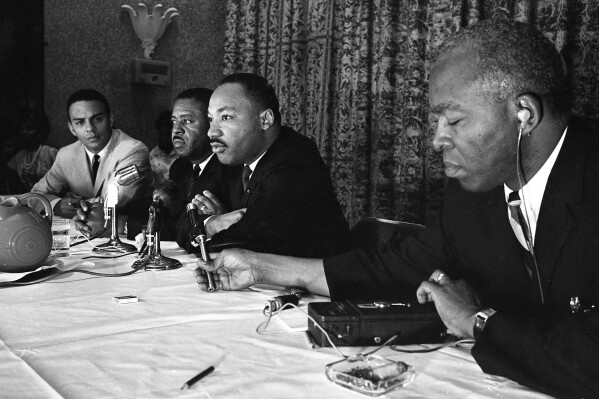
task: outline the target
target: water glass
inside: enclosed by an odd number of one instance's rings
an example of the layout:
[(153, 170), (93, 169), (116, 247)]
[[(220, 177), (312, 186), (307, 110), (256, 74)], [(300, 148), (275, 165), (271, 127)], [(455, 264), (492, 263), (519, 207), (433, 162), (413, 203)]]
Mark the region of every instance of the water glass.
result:
[(70, 219), (66, 219), (54, 217), (52, 223), (52, 238), (53, 238), (51, 255), (58, 256), (66, 256), (69, 254), (70, 244)]

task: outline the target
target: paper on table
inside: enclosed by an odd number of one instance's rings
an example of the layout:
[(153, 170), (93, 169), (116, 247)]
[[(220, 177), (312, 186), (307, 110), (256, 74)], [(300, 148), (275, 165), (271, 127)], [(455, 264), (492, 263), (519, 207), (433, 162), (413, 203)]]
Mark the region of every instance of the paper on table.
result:
[(278, 319), (287, 331), (307, 331), (308, 327), (307, 316), (305, 312), (307, 312), (307, 305), (300, 305), (300, 309), (293, 308), (289, 309), (285, 309), (273, 317), (276, 319)]
[(13, 282), (22, 278), (32, 273), (37, 272), (41, 270), (47, 269), (51, 267), (55, 267), (56, 265), (53, 261), (53, 264), (45, 264), (34, 270), (28, 272), (16, 273), (4, 273), (0, 272), (0, 283), (7, 282)]

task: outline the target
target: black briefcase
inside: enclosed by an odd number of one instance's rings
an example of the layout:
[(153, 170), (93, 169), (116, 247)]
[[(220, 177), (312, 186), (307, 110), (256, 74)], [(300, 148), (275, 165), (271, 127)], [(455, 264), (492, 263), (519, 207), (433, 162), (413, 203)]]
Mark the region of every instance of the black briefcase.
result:
[[(447, 329), (441, 320), (433, 303), (422, 304), (409, 302), (391, 301), (346, 300), (333, 302), (317, 302), (308, 304), (308, 313), (328, 334), (334, 344), (340, 346), (370, 346), (379, 345), (385, 342), (394, 335), (399, 335), (393, 344), (405, 345), (409, 344), (436, 343), (443, 341), (447, 334)], [(324, 332), (317, 327), (309, 317), (308, 324), (308, 332), (315, 343), (321, 346), (331, 346)]]

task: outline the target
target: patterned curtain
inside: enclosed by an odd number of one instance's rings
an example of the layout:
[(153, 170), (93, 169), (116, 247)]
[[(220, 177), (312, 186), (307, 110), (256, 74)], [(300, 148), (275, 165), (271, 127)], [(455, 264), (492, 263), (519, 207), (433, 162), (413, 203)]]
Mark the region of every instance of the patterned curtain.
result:
[(371, 216), (425, 223), (439, 207), (445, 180), (440, 156), (431, 147), (432, 132), (428, 122), (427, 81), (431, 53), (451, 33), (478, 20), (500, 13), (515, 19), (535, 24), (556, 44), (572, 72), (572, 83), (576, 93), (575, 114), (599, 117), (599, 0), (262, 0), (228, 0), (228, 9), (225, 48), (224, 73), (253, 72), (263, 75), (276, 86), (284, 123), (315, 140), (330, 171), (337, 194), (351, 225), (364, 216)]

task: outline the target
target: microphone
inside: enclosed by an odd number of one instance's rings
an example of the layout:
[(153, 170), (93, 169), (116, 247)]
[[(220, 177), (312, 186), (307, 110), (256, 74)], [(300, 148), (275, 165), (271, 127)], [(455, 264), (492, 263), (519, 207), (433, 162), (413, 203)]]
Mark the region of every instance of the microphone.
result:
[[(207, 235), (202, 221), (199, 220), (197, 208), (194, 203), (189, 203), (187, 206), (187, 214), (189, 219), (190, 225), (191, 244), (196, 247), (199, 246), (202, 260), (206, 262), (210, 261), (206, 243), (207, 239)], [(212, 272), (205, 271), (208, 287), (208, 291), (215, 291), (216, 289), (214, 280), (214, 276)]]
[(138, 180), (141, 176), (138, 169), (136, 165), (133, 164), (126, 167), (122, 168), (115, 172), (115, 180), (118, 184), (122, 186), (126, 186)]
[(120, 241), (118, 236), (117, 225), (117, 210), (119, 191), (119, 187), (126, 186), (142, 178), (136, 165), (132, 164), (116, 171), (112, 180), (107, 188), (107, 192), (104, 204), (105, 229), (110, 218), (111, 220), (111, 235), (109, 241), (93, 248), (93, 252), (98, 252), (102, 253), (109, 252), (136, 252), (135, 246)]
[(178, 195), (179, 190), (175, 182), (171, 180), (166, 180), (161, 186), (157, 188), (153, 191), (152, 200), (160, 204), (160, 206), (167, 207)]

